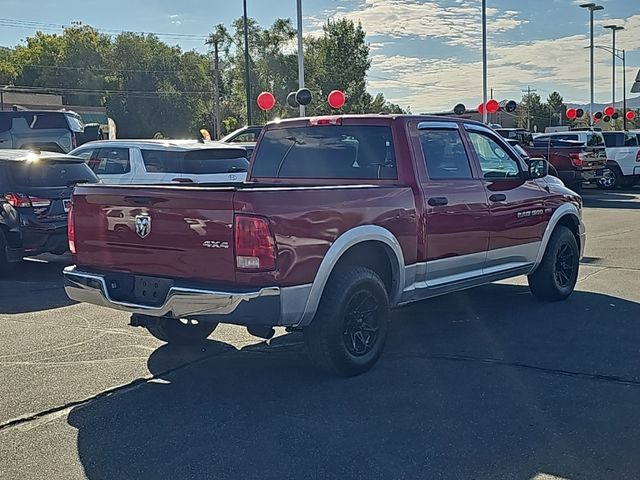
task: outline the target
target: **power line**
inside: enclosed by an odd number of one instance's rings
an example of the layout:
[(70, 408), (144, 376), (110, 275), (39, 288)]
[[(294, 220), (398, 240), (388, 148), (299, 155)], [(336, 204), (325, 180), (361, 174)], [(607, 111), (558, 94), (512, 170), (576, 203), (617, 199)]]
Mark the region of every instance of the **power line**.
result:
[(19, 93), (48, 93), (67, 94), (90, 95), (131, 95), (152, 97), (168, 95), (212, 95), (212, 91), (164, 91), (124, 90), (92, 89), (69, 88), (59, 87), (36, 87), (28, 86), (0, 85), (0, 89), (2, 89), (6, 92)]
[[(161, 32), (139, 31), (132, 31), (113, 29), (90, 27), (98, 32), (113, 35), (117, 35), (125, 33), (132, 33), (142, 35), (154, 35), (160, 37), (171, 38), (176, 39), (205, 41), (210, 37), (207, 35)], [(60, 24), (20, 20), (0, 18), (0, 26), (25, 29), (37, 29), (45, 31), (62, 31), (68, 28), (74, 28), (74, 26)]]

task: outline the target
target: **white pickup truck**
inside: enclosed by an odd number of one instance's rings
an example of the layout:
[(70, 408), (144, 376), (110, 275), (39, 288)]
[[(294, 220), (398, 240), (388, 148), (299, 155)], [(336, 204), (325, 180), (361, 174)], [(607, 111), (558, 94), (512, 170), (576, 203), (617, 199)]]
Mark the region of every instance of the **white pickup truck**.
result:
[(619, 187), (632, 187), (640, 181), (640, 131), (613, 131), (611, 132), (602, 132), (605, 139), (607, 159), (607, 166), (602, 177), (597, 182), (598, 187), (604, 189), (615, 189)]
[(106, 140), (90, 142), (74, 150), (70, 154), (84, 159), (90, 167), (103, 183), (120, 185), (135, 184), (188, 183), (240, 183), (244, 181), (249, 163), (246, 148), (234, 145), (215, 142), (200, 143), (195, 141), (167, 140), (160, 141), (152, 140)]

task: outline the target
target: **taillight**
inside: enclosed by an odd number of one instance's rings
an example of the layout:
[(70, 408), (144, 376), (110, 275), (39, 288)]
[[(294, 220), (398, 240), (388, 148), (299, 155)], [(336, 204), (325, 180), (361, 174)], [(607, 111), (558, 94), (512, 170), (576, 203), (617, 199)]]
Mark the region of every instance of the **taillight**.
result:
[(235, 246), (236, 266), (238, 270), (257, 271), (266, 271), (275, 269), (276, 263), (276, 246), (274, 238), (267, 220), (261, 217), (248, 216), (244, 215), (237, 215), (235, 218)]
[(637, 152), (635, 161), (638, 162), (640, 162), (640, 150), (637, 151), (639, 152)]
[(14, 193), (10, 192), (5, 194), (4, 196), (7, 202), (15, 208), (42, 207), (47, 207), (51, 204), (51, 200), (37, 197), (31, 197), (25, 194), (19, 193)]
[(71, 203), (68, 213), (68, 242), (70, 253), (76, 255), (75, 234), (75, 221), (73, 211), (73, 203)]
[(580, 167), (583, 165), (583, 161), (582, 154), (576, 153), (571, 153), (569, 154), (571, 162), (574, 167)]

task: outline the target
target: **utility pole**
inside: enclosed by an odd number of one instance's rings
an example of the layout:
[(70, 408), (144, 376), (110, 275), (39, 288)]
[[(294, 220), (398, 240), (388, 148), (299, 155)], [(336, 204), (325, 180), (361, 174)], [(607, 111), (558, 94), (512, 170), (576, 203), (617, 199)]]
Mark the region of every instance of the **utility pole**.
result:
[(222, 126), (221, 111), (219, 86), (220, 82), (219, 55), (220, 47), (226, 35), (226, 31), (222, 25), (217, 25), (214, 32), (209, 38), (205, 44), (213, 45), (214, 53), (213, 63), (214, 83), (214, 106), (215, 126), (214, 135), (215, 139), (220, 139), (222, 135)]
[(244, 35), (244, 47), (245, 77), (246, 104), (247, 114), (247, 125), (252, 125), (252, 103), (251, 96), (250, 73), (250, 67), (248, 37), (248, 29), (247, 6), (247, 1), (243, 0), (243, 13)]
[[(298, 71), (299, 89), (303, 89), (305, 85), (304, 70), (304, 56), (303, 33), (303, 25), (302, 4), (302, 0), (297, 0), (297, 23), (298, 57)], [(304, 117), (306, 112), (305, 111), (305, 106), (300, 104), (299, 109), (300, 117)]]
[[(616, 43), (616, 32), (620, 30), (624, 30), (624, 27), (616, 25), (605, 25), (604, 28), (612, 30), (612, 105), (615, 110), (616, 106), (616, 81), (615, 83), (616, 75), (616, 60), (617, 56)], [(615, 128), (615, 120), (614, 123), (614, 130)]]
[(590, 13), (590, 126), (593, 126), (594, 92), (594, 19), (594, 11), (603, 10), (603, 6), (592, 3), (587, 3), (579, 5), (581, 6), (579, 7), (588, 9)]
[(537, 89), (532, 89), (531, 86), (527, 86), (527, 90), (521, 90), (522, 92), (527, 94), (527, 130), (531, 132), (531, 94), (537, 92)]

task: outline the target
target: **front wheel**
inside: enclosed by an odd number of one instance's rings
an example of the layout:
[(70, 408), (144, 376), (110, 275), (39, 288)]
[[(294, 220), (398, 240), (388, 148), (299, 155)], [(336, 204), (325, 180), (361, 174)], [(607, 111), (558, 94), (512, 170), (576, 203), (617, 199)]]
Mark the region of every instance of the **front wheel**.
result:
[(178, 319), (163, 317), (159, 317), (148, 320), (145, 324), (146, 329), (156, 338), (166, 343), (180, 345), (189, 345), (202, 343), (216, 328), (218, 324), (216, 323), (197, 322), (196, 320), (184, 319)]
[(536, 298), (546, 301), (558, 301), (566, 299), (573, 291), (577, 281), (579, 265), (579, 247), (573, 232), (565, 226), (560, 225), (553, 231), (542, 260), (535, 272), (528, 277), (529, 288)]
[(304, 338), (312, 362), (322, 370), (342, 376), (353, 376), (366, 372), (374, 365), (382, 353), (388, 330), (389, 304), (388, 295), (382, 280), (374, 271), (364, 267), (355, 267), (339, 272), (328, 282), (317, 313), (311, 324), (304, 329)]

